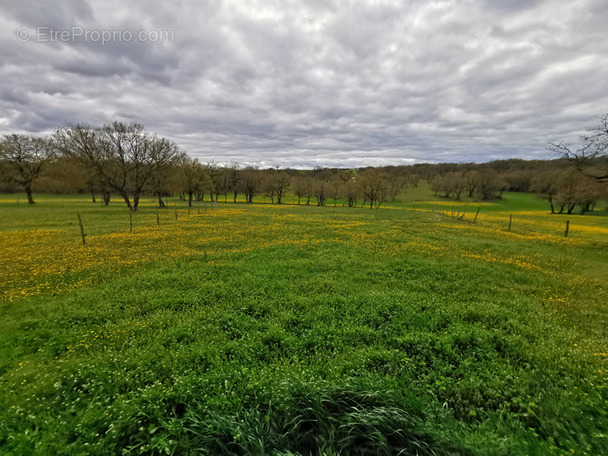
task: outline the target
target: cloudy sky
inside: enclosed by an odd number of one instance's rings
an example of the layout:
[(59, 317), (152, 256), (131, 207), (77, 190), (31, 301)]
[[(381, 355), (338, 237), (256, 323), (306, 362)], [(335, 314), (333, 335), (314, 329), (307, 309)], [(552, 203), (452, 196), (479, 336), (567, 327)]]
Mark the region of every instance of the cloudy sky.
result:
[(545, 145), (551, 140), (573, 141), (608, 110), (608, 1), (599, 0), (340, 1), (336, 0), (284, 1), (199, 1), (39, 0), (0, 0), (0, 134), (17, 132), (43, 134), (67, 124), (84, 123), (96, 126), (112, 120), (137, 121), (153, 132), (172, 139), (192, 155), (204, 161), (234, 161), (261, 166), (357, 166), (422, 162), (486, 161), (501, 158), (552, 158)]

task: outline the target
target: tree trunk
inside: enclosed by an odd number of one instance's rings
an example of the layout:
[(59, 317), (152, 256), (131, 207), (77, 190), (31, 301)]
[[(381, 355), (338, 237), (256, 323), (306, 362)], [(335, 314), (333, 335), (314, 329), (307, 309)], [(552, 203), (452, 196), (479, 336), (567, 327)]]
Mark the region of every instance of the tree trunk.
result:
[(162, 198), (161, 192), (158, 192), (158, 206), (161, 208), (165, 208), (166, 206)]
[(192, 207), (193, 196), (193, 192), (189, 192), (191, 193), (188, 193), (188, 207)]
[(111, 197), (111, 193), (108, 191), (104, 191), (103, 194), (103, 198), (104, 206), (109, 206), (109, 204)]
[(128, 194), (124, 193), (120, 193), (120, 194), (123, 198), (127, 206), (130, 211), (134, 211), (133, 210), (130, 199)]
[(34, 200), (33, 200), (31, 188), (28, 184), (26, 187), (25, 185), (25, 189), (27, 196), (28, 200), (28, 204), (35, 204)]
[(134, 212), (138, 211), (138, 207), (140, 196), (139, 194), (135, 194), (134, 197), (134, 201), (132, 209), (133, 213)]
[(235, 189), (234, 193), (234, 197), (233, 201), (236, 205), (237, 201), (237, 193)]
[(96, 203), (96, 201), (95, 192), (91, 192), (92, 202), (92, 203)]

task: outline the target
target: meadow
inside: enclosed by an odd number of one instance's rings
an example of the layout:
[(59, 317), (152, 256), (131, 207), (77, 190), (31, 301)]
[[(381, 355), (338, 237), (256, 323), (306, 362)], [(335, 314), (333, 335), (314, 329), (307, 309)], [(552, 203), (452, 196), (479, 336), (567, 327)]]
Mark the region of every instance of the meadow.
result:
[[(106, 208), (82, 195), (40, 195), (33, 207), (17, 195), (0, 195), (0, 314), (0, 453), (9, 455), (88, 454), (304, 454), (531, 455), (608, 454), (608, 212), (604, 209), (586, 216), (548, 214), (546, 204), (531, 195), (506, 193), (500, 201), (490, 203), (438, 201), (422, 189), (379, 209), (262, 204), (198, 203), (192, 208), (174, 198), (167, 209), (157, 211), (150, 198), (130, 220), (124, 204), (115, 199)], [(76, 214), (80, 213), (87, 236), (83, 246)], [(567, 219), (571, 223), (568, 237), (563, 236)]]

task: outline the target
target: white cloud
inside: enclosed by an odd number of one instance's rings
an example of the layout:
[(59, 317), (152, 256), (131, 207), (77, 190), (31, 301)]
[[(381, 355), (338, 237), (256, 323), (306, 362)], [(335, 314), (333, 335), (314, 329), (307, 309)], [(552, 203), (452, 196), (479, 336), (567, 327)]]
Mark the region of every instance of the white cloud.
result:
[[(608, 111), (608, 94), (604, 89), (608, 74), (608, 40), (605, 35), (608, 7), (603, 0), (512, 2), (492, 0), (459, 2), (341, 1), (319, 0), (304, 3), (224, 1), (201, 4), (192, 0), (176, 4), (164, 2), (71, 1), (52, 8), (41, 0), (31, 0), (0, 7), (0, 133), (19, 132), (46, 133), (63, 124), (81, 122), (96, 125), (115, 119), (139, 121), (150, 130), (173, 139), (193, 155), (219, 162), (237, 161), (264, 166), (366, 165), (427, 161), (479, 161), (510, 157), (545, 158), (548, 140), (571, 140), (594, 122), (594, 117)], [(173, 41), (150, 42), (115, 40), (103, 44), (79, 37), (74, 41), (38, 42), (35, 34), (37, 26), (65, 30), (77, 27), (90, 31), (171, 32)], [(19, 41), (16, 31), (25, 26), (34, 33), (29, 41)]]

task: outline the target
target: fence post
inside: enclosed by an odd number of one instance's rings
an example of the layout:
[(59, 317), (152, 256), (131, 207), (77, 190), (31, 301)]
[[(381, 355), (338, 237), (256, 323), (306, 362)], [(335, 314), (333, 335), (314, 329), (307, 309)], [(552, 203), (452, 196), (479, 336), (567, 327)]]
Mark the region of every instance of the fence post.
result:
[(86, 245), (85, 237), (86, 235), (84, 231), (84, 229), (81, 217), (79, 213), (77, 213), (78, 222), (79, 222), (80, 229), (83, 245)]
[(508, 230), (511, 231), (512, 221), (512, 214), (510, 214), (509, 225)]
[(478, 207), (478, 208), (473, 221), (473, 224), (475, 224), (479, 213), (480, 211), (480, 207)]
[(566, 223), (565, 237), (568, 237), (569, 229), (570, 222), (568, 219)]

